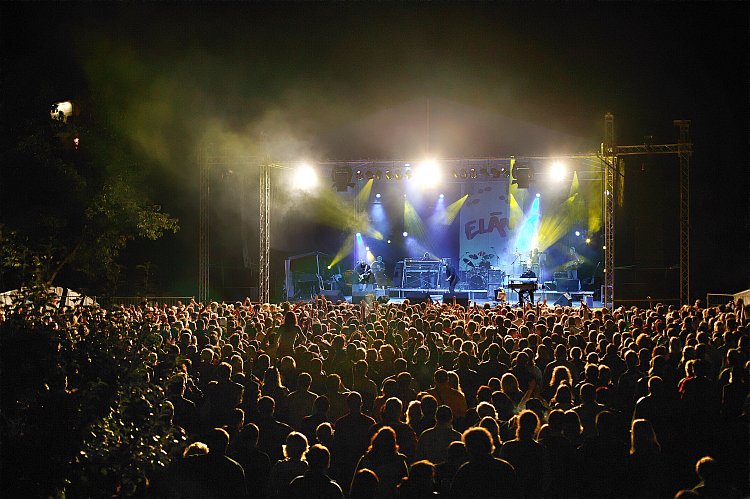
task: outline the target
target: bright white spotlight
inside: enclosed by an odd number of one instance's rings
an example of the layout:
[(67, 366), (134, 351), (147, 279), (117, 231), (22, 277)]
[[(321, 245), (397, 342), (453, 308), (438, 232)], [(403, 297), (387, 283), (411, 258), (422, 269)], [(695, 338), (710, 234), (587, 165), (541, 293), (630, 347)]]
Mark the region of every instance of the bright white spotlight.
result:
[(369, 252), (370, 250), (369, 246), (368, 246), (364, 249)]
[(388, 244), (391, 244), (391, 240), (389, 238), (387, 241)]
[(555, 181), (561, 181), (565, 179), (567, 171), (565, 165), (560, 161), (556, 161), (552, 163), (549, 171), (551, 178)]
[(376, 196), (374, 196), (378, 199), (382, 198), (381, 197), (381, 194), (380, 193), (376, 193)]
[(541, 194), (540, 193), (536, 193), (536, 198), (540, 198), (541, 196)]
[(575, 235), (576, 237), (580, 237), (581, 234), (580, 231), (575, 231)]
[(408, 232), (405, 231), (402, 233), (403, 237), (408, 237)]
[(295, 170), (292, 184), (295, 189), (304, 190), (308, 191), (314, 189), (318, 184), (318, 175), (314, 168), (308, 164), (303, 163)]
[(362, 233), (358, 232), (356, 233), (356, 237), (361, 238), (361, 234)]
[(419, 187), (430, 188), (439, 184), (442, 178), (442, 174), (440, 170), (439, 166), (435, 160), (431, 159), (432, 160), (426, 160), (419, 164), (414, 170), (413, 179)]
[(444, 199), (444, 194), (441, 193), (439, 196), (440, 199)]

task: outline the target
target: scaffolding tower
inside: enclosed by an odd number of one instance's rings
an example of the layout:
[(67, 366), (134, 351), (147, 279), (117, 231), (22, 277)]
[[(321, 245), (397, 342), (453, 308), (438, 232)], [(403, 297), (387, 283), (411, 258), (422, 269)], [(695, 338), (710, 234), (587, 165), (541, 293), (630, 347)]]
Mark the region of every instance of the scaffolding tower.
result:
[(680, 238), (680, 303), (690, 303), (690, 226), (689, 177), (690, 158), (693, 152), (693, 146), (689, 136), (690, 120), (674, 120), (673, 124), (679, 128), (678, 144), (646, 144), (621, 146), (615, 145), (614, 132), (614, 116), (610, 113), (605, 113), (605, 138), (600, 155), (604, 171), (603, 175), (605, 179), (603, 191), (604, 203), (605, 247), (604, 246), (605, 275), (602, 302), (605, 307), (611, 307), (614, 303), (615, 263), (615, 220), (614, 205), (618, 194), (616, 190), (616, 176), (621, 175), (620, 164), (622, 157), (627, 156), (665, 154), (677, 154), (679, 159), (679, 178), (680, 210), (679, 230)]

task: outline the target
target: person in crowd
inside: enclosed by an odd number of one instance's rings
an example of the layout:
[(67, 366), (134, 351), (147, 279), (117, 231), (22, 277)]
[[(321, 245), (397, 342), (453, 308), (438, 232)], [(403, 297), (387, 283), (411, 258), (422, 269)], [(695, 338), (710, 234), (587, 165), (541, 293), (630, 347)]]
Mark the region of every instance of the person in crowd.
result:
[(378, 479), (378, 484), (375, 495), (376, 499), (396, 496), (398, 486), (403, 478), (408, 476), (407, 458), (404, 454), (400, 453), (395, 431), (390, 426), (381, 426), (372, 437), (370, 445), (366, 453), (361, 457), (356, 470), (369, 469), (375, 473)]
[(436, 413), (436, 422), (435, 426), (424, 431), (419, 437), (416, 451), (415, 458), (419, 460), (427, 460), (433, 463), (440, 463), (446, 461), (447, 457), (448, 448), (451, 442), (457, 441), (461, 441), (461, 434), (454, 430), (452, 425), (453, 419), (452, 409), (448, 405), (438, 406)]
[(700, 498), (725, 498), (729, 499), (738, 498), (742, 495), (736, 489), (726, 482), (722, 468), (716, 459), (710, 456), (704, 456), (698, 460), (695, 466), (695, 472), (700, 482), (691, 490)]
[(450, 488), (450, 496), (457, 498), (502, 498), (517, 497), (519, 493), (515, 470), (511, 464), (504, 460), (493, 457), (494, 448), (491, 436), (485, 428), (470, 428), (463, 433), (462, 437), (468, 458), (468, 462), (464, 463), (457, 471)]
[(626, 483), (630, 488), (632, 497), (664, 497), (672, 487), (672, 480), (669, 468), (662, 455), (660, 446), (653, 428), (650, 422), (644, 419), (634, 419), (631, 426), (631, 446), (627, 462), (626, 477)]
[(293, 430), (286, 424), (279, 421), (275, 418), (275, 402), (271, 397), (263, 396), (258, 402), (258, 409), (259, 415), (256, 424), (259, 430), (258, 448), (269, 456), (272, 463), (284, 458), (283, 454), (282, 447), (288, 436)]
[(539, 418), (532, 410), (524, 410), (517, 417), (516, 439), (503, 443), (499, 457), (510, 463), (515, 470), (520, 489), (524, 497), (541, 497), (546, 491), (550, 484), (551, 470), (548, 451), (544, 446), (535, 440), (539, 427)]
[(308, 440), (303, 434), (296, 432), (291, 432), (286, 439), (286, 443), (283, 448), (284, 459), (276, 462), (273, 466), (270, 473), (268, 485), (268, 497), (272, 499), (282, 499), (289, 496), (289, 486), (295, 478), (304, 474), (308, 469), (308, 463), (302, 458), (308, 449)]
[(424, 460), (420, 460), (410, 465), (408, 477), (403, 478), (398, 488), (398, 497), (405, 499), (421, 499), (434, 497), (436, 493), (435, 488), (435, 467), (430, 461)]
[(287, 423), (293, 428), (300, 428), (303, 418), (311, 413), (313, 405), (318, 395), (310, 391), (312, 383), (312, 378), (307, 372), (301, 372), (297, 379), (297, 389), (286, 397), (285, 403), (287, 414), (286, 413)]
[(349, 499), (374, 499), (378, 490), (379, 482), (378, 476), (371, 470), (364, 468), (357, 471), (353, 478), (349, 492)]
[(305, 459), (308, 464), (308, 470), (301, 476), (299, 476), (292, 480), (288, 488), (288, 497), (302, 499), (343, 499), (344, 497), (341, 487), (327, 475), (330, 462), (330, 451), (324, 446), (319, 444), (315, 444), (308, 449), (305, 455)]
[(300, 430), (308, 439), (308, 441), (314, 441), (316, 437), (315, 433), (319, 425), (326, 422), (329, 422), (329, 418), (328, 414), (329, 410), (329, 399), (324, 395), (316, 398), (313, 404), (312, 413), (304, 417), (300, 425)]
[(436, 474), (435, 478), (436, 488), (439, 495), (445, 497), (449, 497), (450, 488), (454, 478), (459, 468), (467, 461), (465, 445), (461, 440), (449, 443), (447, 454), (447, 459), (443, 462), (436, 464)]
[(242, 467), (245, 473), (245, 480), (247, 492), (257, 491), (259, 497), (265, 497), (266, 490), (271, 468), (271, 463), (268, 455), (257, 448), (259, 433), (258, 427), (252, 423), (247, 423), (237, 436), (234, 442), (230, 442), (229, 448), (227, 452), (228, 456), (237, 461)]
[(434, 375), (434, 387), (427, 392), (436, 399), (440, 405), (446, 405), (451, 408), (454, 418), (458, 419), (464, 417), (468, 408), (465, 396), (459, 391), (450, 386), (448, 372), (442, 369), (438, 369)]
[(226, 498), (245, 497), (247, 493), (245, 481), (245, 473), (241, 465), (226, 455), (227, 448), (229, 444), (229, 435), (222, 428), (214, 428), (206, 433), (204, 437), (208, 453), (198, 452), (185, 458), (180, 468), (181, 474), (181, 497), (222, 497)]
[(351, 391), (347, 397), (348, 414), (338, 419), (335, 423), (335, 429), (332, 447), (331, 446), (333, 475), (341, 484), (350, 484), (358, 461), (367, 450), (370, 440), (370, 428), (376, 424), (374, 419), (362, 413), (362, 397), (357, 391)]
[(374, 435), (383, 427), (389, 427), (395, 432), (400, 451), (410, 459), (412, 458), (416, 449), (417, 439), (413, 429), (407, 424), (400, 420), (402, 412), (402, 404), (399, 398), (393, 397), (387, 400), (384, 407), (382, 415), (382, 420), (374, 425), (370, 429), (370, 435)]

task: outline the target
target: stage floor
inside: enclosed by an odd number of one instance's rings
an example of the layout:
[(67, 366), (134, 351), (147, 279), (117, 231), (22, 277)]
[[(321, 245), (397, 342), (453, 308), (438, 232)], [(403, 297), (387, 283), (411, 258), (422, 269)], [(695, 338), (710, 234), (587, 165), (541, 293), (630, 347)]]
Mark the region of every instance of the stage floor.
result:
[[(432, 301), (442, 303), (444, 295), (449, 293), (447, 288), (426, 289), (418, 288), (393, 288), (386, 288), (370, 289), (365, 291), (355, 290), (354, 296), (344, 296), (346, 300), (352, 303), (358, 302), (369, 295), (371, 299), (375, 298), (388, 297), (390, 303), (403, 303), (407, 298), (410, 302), (423, 301), (429, 296)], [(583, 300), (589, 308), (602, 308), (601, 302), (593, 300), (594, 291), (572, 291), (568, 292), (544, 290), (538, 290), (535, 294), (535, 301), (545, 301), (549, 306), (554, 304), (578, 306)], [(457, 298), (481, 305), (488, 303), (493, 306), (499, 303), (492, 294), (485, 289), (464, 289), (455, 291)], [(518, 303), (518, 296), (516, 292), (507, 292), (506, 297), (506, 302), (514, 304)]]

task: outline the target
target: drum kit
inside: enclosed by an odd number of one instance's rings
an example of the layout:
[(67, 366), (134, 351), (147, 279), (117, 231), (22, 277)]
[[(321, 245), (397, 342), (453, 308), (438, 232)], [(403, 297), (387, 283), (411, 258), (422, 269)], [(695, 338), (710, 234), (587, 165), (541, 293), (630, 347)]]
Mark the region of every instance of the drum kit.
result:
[(462, 262), (466, 268), (464, 281), (469, 289), (476, 290), (487, 289), (497, 285), (501, 286), (504, 280), (505, 274), (499, 266), (494, 265), (499, 259), (496, 254), (489, 253), (481, 251), (476, 253), (466, 252), (462, 258)]

